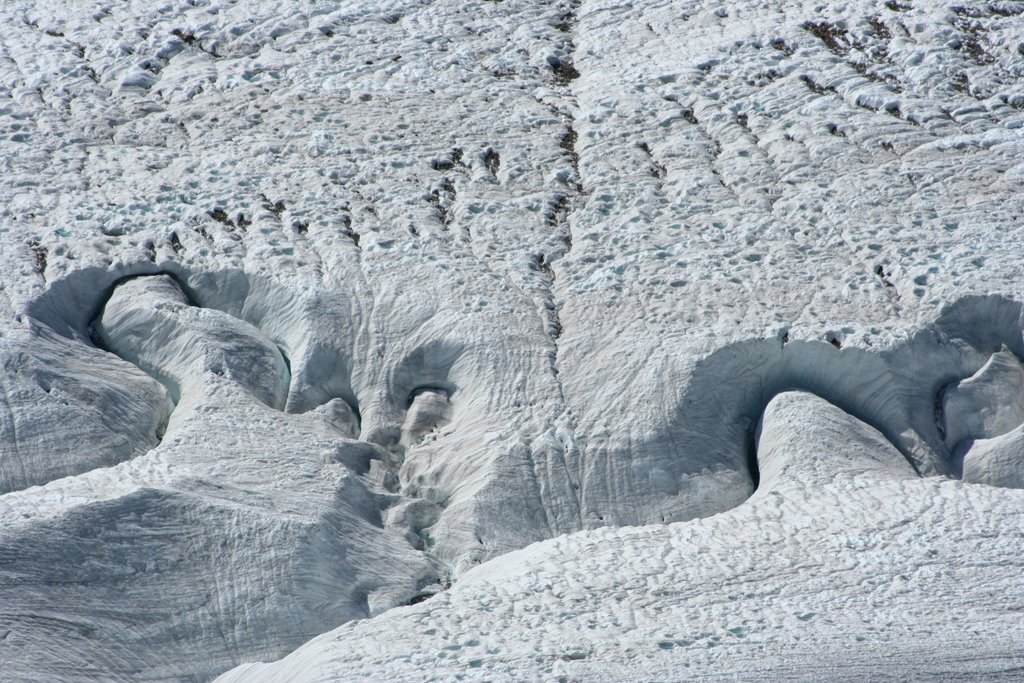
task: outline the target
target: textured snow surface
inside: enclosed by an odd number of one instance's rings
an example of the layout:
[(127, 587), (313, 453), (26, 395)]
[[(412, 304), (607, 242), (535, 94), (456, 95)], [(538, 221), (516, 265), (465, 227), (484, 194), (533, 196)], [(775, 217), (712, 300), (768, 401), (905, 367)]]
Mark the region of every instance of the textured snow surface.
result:
[(227, 679), (309, 680), (456, 677), (547, 679), (1019, 677), (1024, 658), (1021, 540), (1024, 468), (1024, 3), (903, 0), (832, 2), (379, 1), (102, 3), (11, 0), (0, 5), (0, 530), (0, 671), (13, 680), (207, 680), (236, 667)]
[(1024, 593), (1021, 588), (1022, 494), (1000, 495), (984, 487), (937, 481), (872, 481), (864, 479), (775, 491), (732, 511), (691, 523), (594, 531), (540, 543), (470, 571), (449, 592), (416, 606), (399, 608), (374, 620), (352, 623), (316, 639), (273, 665), (244, 665), (218, 679), (218, 683), (242, 681), (603, 680), (871, 680), (1020, 679)]

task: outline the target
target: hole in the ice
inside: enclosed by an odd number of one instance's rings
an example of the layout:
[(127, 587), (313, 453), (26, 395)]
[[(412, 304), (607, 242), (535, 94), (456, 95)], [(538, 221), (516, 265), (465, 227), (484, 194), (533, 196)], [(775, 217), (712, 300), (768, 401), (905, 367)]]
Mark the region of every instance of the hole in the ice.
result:
[(758, 464), (757, 441), (757, 422), (751, 422), (747, 430), (747, 465), (752, 484), (753, 490), (757, 490), (760, 484), (760, 469)]
[(408, 409), (412, 406), (416, 399), (420, 397), (424, 394), (431, 393), (436, 394), (442, 397), (446, 400), (450, 397), (450, 390), (447, 388), (436, 386), (421, 386), (412, 390), (409, 394), (406, 400), (406, 409)]
[(490, 174), (496, 177), (500, 168), (501, 160), (500, 154), (492, 148), (488, 148), (484, 154), (483, 159), (484, 164)]
[(422, 593), (415, 595), (404, 603), (407, 606), (415, 605), (425, 601), (430, 598), (434, 597), (435, 593)]
[(281, 345), (275, 345), (281, 356), (290, 377), (291, 375), (291, 362), (289, 354), (285, 350)]

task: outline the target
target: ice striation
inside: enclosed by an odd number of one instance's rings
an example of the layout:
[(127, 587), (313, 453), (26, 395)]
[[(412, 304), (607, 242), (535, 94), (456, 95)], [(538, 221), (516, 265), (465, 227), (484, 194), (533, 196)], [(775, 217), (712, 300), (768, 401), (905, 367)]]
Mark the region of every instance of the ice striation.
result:
[(1024, 663), (1020, 556), (1024, 477), (1024, 192), (1024, 12), (1017, 2), (854, 1), (845, 3), (561, 0), (313, 2), (291, 8), (264, 1), (91, 5), (73, 0), (19, 0), (0, 14), (0, 503), (0, 671), (13, 680), (315, 680), (531, 679), (535, 680), (1017, 678)]

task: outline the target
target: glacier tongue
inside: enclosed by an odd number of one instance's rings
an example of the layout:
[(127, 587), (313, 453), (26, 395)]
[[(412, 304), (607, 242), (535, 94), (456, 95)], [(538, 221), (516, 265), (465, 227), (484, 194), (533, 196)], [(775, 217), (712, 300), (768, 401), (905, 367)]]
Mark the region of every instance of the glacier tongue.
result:
[(687, 677), (852, 678), (1011, 676), (1021, 662), (1019, 531), (1024, 481), (1024, 265), (1022, 261), (1024, 14), (1014, 2), (753, 2), (564, 0), (315, 2), (286, 7), (271, 1), (90, 5), (79, 0), (23, 0), (0, 7), (0, 527), (0, 672), (23, 680), (206, 680), (248, 661), (228, 678), (428, 678), (675, 679)]

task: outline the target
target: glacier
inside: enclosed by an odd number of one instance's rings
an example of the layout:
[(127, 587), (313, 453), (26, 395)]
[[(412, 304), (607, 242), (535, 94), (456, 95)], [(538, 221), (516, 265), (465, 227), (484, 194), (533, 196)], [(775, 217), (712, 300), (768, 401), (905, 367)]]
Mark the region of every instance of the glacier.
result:
[(1017, 679), (1024, 670), (1022, 519), (1024, 509), (1024, 10), (1020, 1), (878, 0), (823, 2), (536, 0), (312, 0), (287, 6), (262, 0), (167, 3), (12, 0), (0, 14), (0, 530), (0, 670), (8, 680), (336, 680)]

